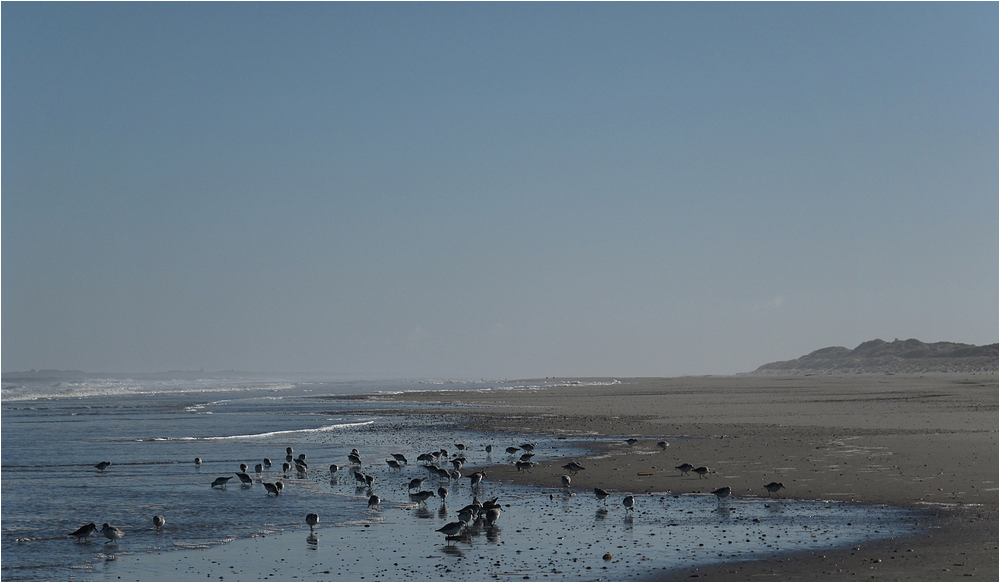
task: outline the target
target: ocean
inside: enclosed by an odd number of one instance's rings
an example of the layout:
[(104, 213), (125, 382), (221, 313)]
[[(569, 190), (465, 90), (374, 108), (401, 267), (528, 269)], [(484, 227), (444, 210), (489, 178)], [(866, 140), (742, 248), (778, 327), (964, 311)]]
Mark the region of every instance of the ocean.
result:
[[(898, 536), (920, 528), (914, 514), (900, 509), (797, 500), (733, 499), (721, 503), (703, 496), (674, 496), (667, 492), (638, 495), (635, 512), (620, 506), (625, 492), (614, 492), (606, 506), (587, 492), (523, 487), (486, 480), (474, 489), (468, 479), (438, 480), (416, 461), (418, 454), (445, 450), (439, 464), (464, 456), (463, 475), (493, 464), (514, 462), (503, 450), (526, 442), (537, 444), (534, 461), (586, 455), (587, 442), (546, 435), (485, 434), (460, 427), (453, 418), (419, 411), (436, 405), (392, 402), (391, 394), (416, 390), (533, 391), (544, 384), (486, 381), (360, 380), (286, 376), (169, 374), (102, 378), (81, 373), (35, 374), (20, 377), (4, 375), (2, 390), (2, 568), (2, 580), (365, 580), (395, 580), (632, 579), (642, 570), (681, 567)], [(499, 497), (503, 513), (495, 526), (476, 525), (463, 540), (447, 540), (438, 531), (474, 498)], [(114, 544), (99, 534), (82, 543), (67, 534), (90, 522), (115, 525), (127, 534)], [(407, 485), (412, 478), (427, 478), (423, 489), (449, 488), (448, 498), (413, 499)], [(306, 456), (306, 472), (282, 471), (287, 448)], [(247, 488), (233, 475), (246, 463), (254, 482)], [(282, 480), (281, 496), (269, 496), (261, 483)], [(354, 468), (375, 477), (372, 487), (355, 482)], [(311, 511), (320, 514), (319, 528), (312, 532), (303, 520)], [(356, 447), (361, 453), (362, 467), (348, 468), (348, 455)], [(398, 471), (385, 462), (397, 453), (409, 461)], [(224, 488), (210, 486), (215, 477), (232, 477)], [(258, 475), (253, 468), (267, 457), (273, 462)], [(153, 527), (154, 514), (167, 517), (163, 529)], [(382, 497), (379, 506), (367, 507), (372, 492)], [(103, 460), (112, 464), (102, 471), (94, 466)]]

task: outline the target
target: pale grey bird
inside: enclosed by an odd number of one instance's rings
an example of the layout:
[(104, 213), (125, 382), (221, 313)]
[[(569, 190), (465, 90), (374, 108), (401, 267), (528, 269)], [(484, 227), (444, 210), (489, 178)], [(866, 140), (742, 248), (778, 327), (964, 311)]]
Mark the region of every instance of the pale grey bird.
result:
[(242, 472), (246, 473), (249, 468), (248, 464), (244, 463), (240, 463), (239, 468), (240, 468), (240, 472)]
[(731, 494), (731, 487), (726, 486), (713, 491), (711, 492), (720, 500), (730, 496)]
[(514, 464), (519, 471), (530, 471), (534, 464), (534, 462), (528, 461), (519, 461)]
[(667, 448), (669, 444), (665, 441), (659, 441), (656, 446), (662, 449), (666, 449)]
[(330, 466), (330, 470), (331, 474), (334, 473), (335, 473), (341, 468), (336, 464), (331, 464)]
[(633, 495), (627, 495), (623, 500), (623, 504), (627, 511), (634, 511), (635, 499)]
[(401, 465), (397, 460), (393, 459), (389, 460), (386, 460), (387, 465), (392, 469), (397, 470), (401, 470)]
[(631, 446), (631, 445), (635, 445), (639, 440), (634, 438), (630, 438), (626, 440), (626, 443)]
[(446, 540), (450, 540), (461, 532), (466, 525), (462, 522), (452, 522), (435, 531), (443, 533), (446, 537)]
[(685, 475), (689, 475), (688, 471), (689, 472), (695, 469), (694, 466), (688, 463), (683, 463), (675, 468), (682, 472)]
[(370, 508), (374, 506), (377, 506), (380, 502), (381, 501), (379, 496), (375, 494), (373, 494), (369, 497), (368, 502), (368, 508)]
[(429, 497), (433, 497), (435, 493), (428, 491), (420, 491), (415, 494), (411, 494), (410, 497), (422, 503), (426, 501)]
[(763, 487), (769, 492), (769, 498), (772, 493), (778, 496), (777, 492), (784, 487), (782, 483), (775, 482), (771, 482)]
[(402, 454), (397, 454), (399, 453), (395, 454), (392, 454), (392, 456), (396, 461), (402, 463), (402, 464), (406, 464), (408, 463), (407, 458)]
[(272, 465), (270, 458), (264, 458), (263, 460), (263, 464), (265, 468), (270, 468)]
[(524, 449), (525, 451), (529, 451), (529, 452), (534, 450), (537, 444), (535, 443), (525, 443), (520, 445), (521, 449)]
[(99, 471), (104, 472), (105, 469), (111, 465), (112, 465), (112, 463), (107, 461), (103, 461), (93, 466), (99, 470)]
[(563, 487), (566, 488), (570, 487), (571, 483), (571, 477), (568, 475), (563, 475), (560, 479)]
[(255, 474), (259, 476), (262, 474), (263, 470), (264, 469), (262, 464), (258, 463), (257, 465), (256, 463), (254, 470), (255, 470)]
[(493, 450), (493, 446), (494, 445), (490, 444), (485, 447), (485, 450), (487, 454), (491, 454)]
[(198, 457), (197, 456), (194, 460), (194, 462), (196, 466), (200, 466), (202, 463), (202, 458)]
[(152, 518), (154, 526), (157, 530), (161, 530), (165, 524), (165, 517), (162, 515), (156, 515)]
[(427, 478), (415, 478), (411, 479), (408, 485), (408, 490), (419, 489)]
[(310, 513), (306, 515), (305, 520), (306, 523), (309, 527), (312, 532), (319, 521), (319, 515), (315, 513)]
[(600, 488), (594, 488), (595, 498), (600, 501), (607, 503), (607, 499), (609, 496), (608, 492)]
[(280, 494), (280, 490), (279, 490), (274, 483), (262, 483), (268, 495), (273, 494), (276, 496)]
[(253, 483), (252, 477), (247, 474), (239, 471), (236, 475), (240, 480), (242, 486), (247, 487), (251, 487)]
[(438, 488), (437, 492), (438, 496), (442, 499), (442, 503), (445, 500), (449, 492), (449, 491), (446, 487), (442, 486)]
[(695, 470), (692, 470), (702, 478), (706, 478), (708, 473), (712, 473), (710, 469), (704, 466), (693, 469)]
[(477, 485), (486, 477), (486, 473), (484, 471), (480, 471), (474, 473), (467, 476), (471, 481), (470, 487), (474, 487)]
[(105, 537), (109, 539), (108, 544), (113, 543), (117, 544), (117, 540), (125, 536), (125, 532), (120, 529), (116, 527), (111, 526), (107, 523), (104, 523), (101, 532)]
[(585, 469), (583, 465), (578, 464), (575, 460), (569, 463), (562, 466), (565, 469), (575, 474), (581, 470)]
[(494, 525), (496, 521), (500, 516), (501, 510), (499, 506), (495, 506), (488, 509), (485, 513), (485, 522), (490, 526)]

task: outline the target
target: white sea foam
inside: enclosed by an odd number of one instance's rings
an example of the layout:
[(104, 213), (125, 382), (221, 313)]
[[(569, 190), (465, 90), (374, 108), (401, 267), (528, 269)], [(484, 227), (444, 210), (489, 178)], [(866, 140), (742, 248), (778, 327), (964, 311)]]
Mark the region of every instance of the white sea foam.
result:
[(304, 434), (326, 432), (349, 428), (366, 426), (374, 424), (374, 420), (368, 421), (349, 423), (335, 424), (316, 428), (276, 431), (253, 434), (196, 438), (177, 438), (180, 439), (222, 440), (248, 439), (265, 438), (281, 435)]

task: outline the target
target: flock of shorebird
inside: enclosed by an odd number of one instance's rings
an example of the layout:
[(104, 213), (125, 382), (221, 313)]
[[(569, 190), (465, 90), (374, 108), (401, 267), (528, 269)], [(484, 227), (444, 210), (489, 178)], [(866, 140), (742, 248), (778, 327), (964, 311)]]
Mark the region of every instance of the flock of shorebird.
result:
[[(455, 444), (457, 451), (453, 456), (446, 449), (421, 454), (416, 458), (430, 474), (441, 482), (451, 483), (464, 477), (469, 479), (473, 495), (473, 502), (457, 511), (457, 519), (438, 529), (449, 541), (461, 538), (473, 523), (483, 524), (491, 528), (499, 518), (502, 508), (495, 498), (483, 502), (479, 500), (476, 489), (486, 477), (485, 471), (479, 471), (463, 476), (460, 470), (466, 462), (464, 444)], [(271, 458), (265, 458), (254, 467), (255, 476), (250, 476), (248, 464), (240, 463), (240, 472), (215, 478), (211, 484), (212, 488), (225, 489), (234, 474), (240, 480), (242, 487), (251, 488), (256, 481), (262, 484), (268, 496), (281, 494), (284, 484), (282, 478), (272, 482), (263, 482), (263, 472), (273, 466)], [(360, 489), (367, 487), (368, 508), (379, 507), (381, 497), (373, 492), (375, 477), (360, 471), (362, 464), (360, 451), (355, 447), (347, 456), (349, 465), (330, 464), (329, 469), (331, 475), (350, 469)], [(125, 535), (124, 531), (107, 523), (99, 530), (94, 522), (81, 527), (68, 535), (82, 541), (99, 533), (109, 539), (107, 544), (115, 543)], [(420, 504), (437, 495), (443, 502), (450, 492), (446, 486), (440, 484), (436, 491), (421, 489), (427, 478), (413, 478), (406, 483), (410, 499)], [(505, 451), (511, 458), (523, 452), (514, 463), (518, 471), (530, 471), (535, 464), (532, 460), (536, 443), (524, 443), (519, 446), (508, 446)], [(304, 478), (308, 470), (305, 453), (293, 458), (293, 447), (287, 447), (285, 459), (281, 467), (283, 479), (293, 468), (300, 478)], [(564, 488), (570, 488), (573, 476), (586, 468), (575, 460), (561, 466), (570, 473), (559, 478)], [(695, 467), (688, 462), (675, 467), (685, 476), (692, 471), (703, 479), (713, 472), (706, 466)], [(385, 461), (391, 470), (400, 470), (409, 463), (403, 454), (395, 453)], [(319, 524), (319, 514), (310, 512), (304, 519), (311, 531)], [(721, 501), (732, 494), (731, 487), (725, 486), (711, 492)], [(636, 498), (630, 494), (622, 500), (626, 513), (635, 509)], [(602, 488), (594, 488), (595, 499), (607, 503), (610, 493)], [(782, 483), (772, 482), (764, 486), (769, 496), (784, 488)], [(162, 529), (166, 522), (164, 515), (155, 515), (152, 523), (157, 530)], [(103, 473), (111, 462), (103, 461), (93, 466)], [(485, 450), (488, 456), (493, 453), (493, 445), (486, 445)], [(669, 444), (661, 440), (657, 446), (665, 450)], [(202, 464), (202, 459), (196, 456), (194, 462), (197, 467)], [(638, 440), (631, 438), (625, 442), (633, 446)]]

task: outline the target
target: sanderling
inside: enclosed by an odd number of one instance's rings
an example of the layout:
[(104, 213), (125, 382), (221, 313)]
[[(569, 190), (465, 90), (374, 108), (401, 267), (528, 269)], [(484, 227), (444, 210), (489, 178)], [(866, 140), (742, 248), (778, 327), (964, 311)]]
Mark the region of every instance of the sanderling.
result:
[(247, 474), (239, 471), (236, 475), (240, 480), (243, 487), (252, 487), (253, 481), (252, 477)]
[(656, 446), (662, 449), (666, 449), (667, 448), (669, 444), (665, 441), (659, 441)]
[(685, 463), (678, 466), (675, 468), (682, 472), (685, 475), (689, 475), (688, 471), (689, 472), (694, 469), (694, 466), (688, 463)]
[(415, 478), (411, 479), (408, 485), (408, 490), (419, 489), (427, 478)]
[(162, 515), (156, 515), (152, 518), (154, 526), (157, 530), (161, 530), (165, 524), (165, 517)]
[(268, 495), (272, 494), (272, 493), (276, 496), (280, 494), (280, 490), (276, 486), (274, 483), (262, 483)]
[(459, 444), (454, 444), (457, 450), (464, 450), (466, 449), (466, 445), (464, 444)]
[(240, 471), (245, 473), (247, 472), (249, 468), (248, 464), (244, 463), (240, 463), (239, 465)]
[(630, 438), (626, 440), (626, 443), (631, 446), (632, 445), (636, 444), (639, 440), (634, 438)]
[(369, 497), (368, 502), (368, 508), (370, 508), (379, 504), (381, 500), (379, 496), (375, 494), (373, 494)]
[(490, 444), (485, 447), (485, 450), (488, 455), (492, 453), (493, 449), (493, 445), (491, 444)]
[(319, 516), (315, 513), (310, 513), (306, 515), (305, 520), (306, 524), (309, 525), (311, 532), (319, 522)]
[(594, 493), (597, 500), (607, 503), (607, 499), (609, 496), (608, 492), (600, 488), (594, 488)]
[(218, 477), (212, 482), (211, 487), (215, 488), (216, 487), (220, 487), (225, 488), (227, 483), (231, 478), (231, 477)]
[(446, 540), (450, 540), (461, 532), (466, 525), (462, 522), (452, 522), (435, 531), (443, 533), (446, 537)]
[(524, 449), (525, 451), (529, 451), (529, 452), (534, 450), (537, 444), (535, 443), (525, 443), (520, 445), (521, 449)]
[(437, 493), (438, 495), (442, 500), (443, 503), (449, 493), (449, 491), (446, 487), (442, 486), (438, 488)]
[(107, 523), (104, 523), (101, 532), (105, 537), (109, 539), (108, 544), (112, 543), (125, 536), (125, 532), (118, 528), (111, 526)]
[(525, 462), (530, 461), (533, 456), (534, 458), (535, 453), (525, 453), (520, 456), (519, 460), (523, 462)]
[(353, 465), (357, 465), (360, 466), (361, 464), (361, 460), (359, 455), (355, 454), (352, 453), (347, 456), (349, 460)]
[(259, 464), (256, 464), (254, 469), (257, 476), (261, 475), (264, 469), (262, 464), (258, 463)]
[(264, 458), (263, 460), (263, 464), (265, 468), (270, 468), (272, 465), (270, 458)]
[(68, 536), (78, 537), (78, 543), (81, 539), (85, 540), (94, 535), (98, 530), (95, 523), (91, 523), (81, 527), (72, 533), (71, 532)]
[(635, 499), (633, 495), (627, 495), (623, 500), (623, 504), (628, 512), (634, 510)]
[(712, 473), (710, 469), (704, 466), (700, 466), (702, 467), (695, 468), (692, 470), (702, 478), (706, 478), (708, 473)]
[(575, 474), (581, 470), (585, 469), (583, 465), (578, 464), (575, 460), (569, 463), (562, 466), (565, 469)]
[(498, 506), (494, 506), (485, 511), (485, 520), (487, 524), (491, 526), (495, 524), (496, 521), (499, 517), (502, 509)]
[(286, 447), (286, 453), (287, 455), (291, 455), (293, 452), (294, 451), (292, 447)]
[(480, 471), (474, 473), (467, 476), (471, 482), (470, 486), (473, 487), (477, 486), (486, 476), (486, 474), (484, 471)]
[(200, 466), (202, 463), (202, 458), (198, 457), (197, 456), (194, 460), (195, 465)]
[(428, 491), (420, 491), (415, 494), (410, 495), (411, 499), (417, 500), (417, 501), (422, 503), (426, 501), (429, 497), (433, 497), (435, 493)]
[(731, 487), (727, 486), (720, 488), (711, 492), (720, 500), (721, 500), (731, 495)]
[(505, 451), (509, 454), (512, 455), (516, 453), (521, 448), (510, 446), (512, 447), (507, 447)]
[(407, 464), (408, 462), (406, 457), (402, 454), (392, 454), (392, 456), (396, 461), (401, 463), (403, 464)]
[(341, 468), (336, 464), (331, 464), (330, 466), (330, 470), (331, 474), (334, 473), (335, 473)]
[(773, 492), (777, 497), (777, 492), (784, 487), (782, 483), (775, 482), (771, 482), (763, 487), (769, 492), (769, 498)]
[(570, 487), (571, 483), (571, 477), (568, 475), (563, 475), (560, 479), (563, 487), (566, 488)]
[(96, 468), (100, 471), (102, 472), (113, 463), (107, 461), (103, 461), (93, 466)]
[(387, 465), (392, 469), (397, 470), (401, 470), (401, 466), (402, 467), (398, 461), (394, 459), (390, 459), (392, 460), (386, 460)]
[(519, 461), (515, 463), (515, 467), (520, 471), (530, 471), (534, 464), (534, 462), (528, 461)]

